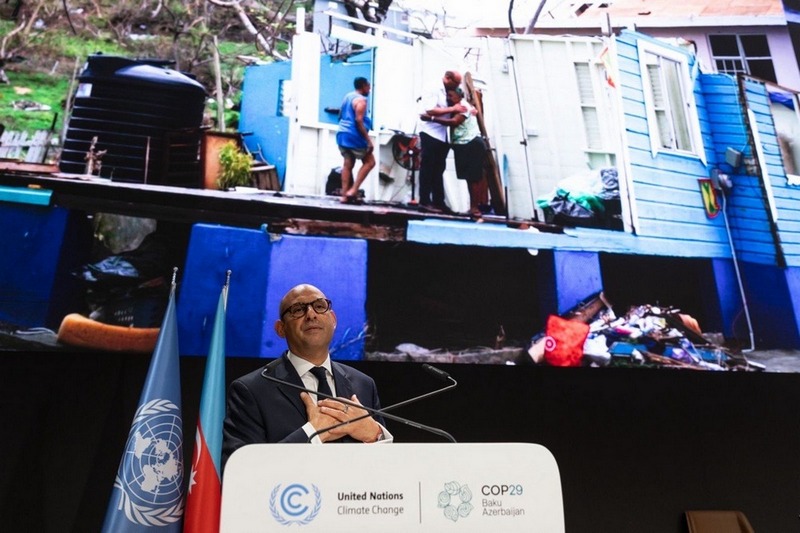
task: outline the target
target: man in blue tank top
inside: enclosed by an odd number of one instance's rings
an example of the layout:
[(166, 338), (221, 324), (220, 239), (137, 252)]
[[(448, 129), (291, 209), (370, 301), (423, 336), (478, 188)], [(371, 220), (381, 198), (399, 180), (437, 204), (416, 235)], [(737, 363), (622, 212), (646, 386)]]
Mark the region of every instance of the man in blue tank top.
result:
[[(368, 103), (367, 98), (371, 90), (371, 86), (367, 79), (362, 77), (357, 77), (354, 81), (355, 90), (344, 96), (339, 115), (339, 126), (336, 138), (340, 152), (344, 158), (341, 175), (342, 187), (341, 185), (342, 203), (350, 203), (357, 199), (359, 188), (376, 163), (374, 155), (374, 146), (368, 132), (372, 128), (371, 119), (368, 114)], [(354, 184), (350, 187), (354, 167), (357, 159), (362, 161), (362, 165), (359, 171)]]

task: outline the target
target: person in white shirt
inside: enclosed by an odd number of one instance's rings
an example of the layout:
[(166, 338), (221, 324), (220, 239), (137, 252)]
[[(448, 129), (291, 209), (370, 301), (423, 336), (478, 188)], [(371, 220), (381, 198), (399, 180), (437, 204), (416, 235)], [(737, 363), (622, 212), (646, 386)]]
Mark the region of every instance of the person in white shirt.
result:
[(479, 203), (482, 194), (484, 175), (484, 166), (486, 158), (486, 144), (481, 134), (476, 114), (476, 109), (464, 99), (463, 91), (457, 87), (446, 91), (448, 104), (454, 109), (463, 109), (450, 117), (442, 116), (431, 116), (428, 121), (451, 128), (450, 138), (454, 154), (457, 178), (467, 181), (470, 198), (470, 207), (469, 214), (474, 219), (480, 221), (482, 214)]
[(450, 211), (445, 203), (443, 176), (450, 147), (448, 143), (448, 127), (430, 119), (431, 117), (449, 118), (454, 112), (461, 112), (463, 108), (448, 105), (446, 91), (458, 87), (462, 80), (461, 74), (455, 71), (445, 71), (441, 86), (425, 95), (422, 99), (422, 112), (420, 117), (422, 121), (420, 129), (421, 153), (419, 176), (419, 202), (421, 206), (440, 211)]
[[(381, 406), (373, 379), (354, 368), (330, 360), (329, 347), (336, 325), (336, 316), (331, 303), (317, 287), (302, 283), (290, 290), (281, 301), (275, 329), (279, 336), (287, 340), (288, 351), (266, 366), (237, 379), (230, 386), (223, 429), (222, 465), (235, 450), (247, 444), (264, 443), (391, 442), (394, 438), (384, 426), (382, 417), (365, 416), (366, 410), (331, 399), (325, 399), (264, 378), (265, 372), (278, 380), (347, 400), (351, 403), (379, 410)], [(329, 430), (334, 425), (351, 422)]]

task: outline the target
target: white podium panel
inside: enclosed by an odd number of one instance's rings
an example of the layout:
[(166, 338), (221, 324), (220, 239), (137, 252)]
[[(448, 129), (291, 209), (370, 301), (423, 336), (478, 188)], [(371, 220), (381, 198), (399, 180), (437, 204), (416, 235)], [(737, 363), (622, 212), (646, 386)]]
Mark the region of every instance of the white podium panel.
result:
[(559, 472), (555, 459), (545, 447), (536, 444), (505, 443), (501, 444), (354, 444), (332, 445), (268, 444), (245, 446), (233, 454), (226, 465), (222, 490), (221, 533), (293, 531), (334, 533), (359, 531), (387, 533), (432, 532), (467, 532), (486, 533), (527, 532), (558, 533), (564, 531), (563, 503)]

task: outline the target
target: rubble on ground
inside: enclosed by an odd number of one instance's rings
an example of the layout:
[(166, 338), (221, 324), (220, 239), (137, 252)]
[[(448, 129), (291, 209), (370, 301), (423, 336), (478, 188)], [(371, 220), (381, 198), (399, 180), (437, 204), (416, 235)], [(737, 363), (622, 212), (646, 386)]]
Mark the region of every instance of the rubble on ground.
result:
[(533, 338), (527, 352), (534, 363), (558, 366), (641, 366), (720, 371), (730, 370), (741, 371), (765, 370), (765, 366), (748, 360), (743, 355), (722, 345), (722, 336), (716, 333), (704, 334), (696, 320), (678, 309), (653, 305), (633, 305), (623, 316), (617, 317), (602, 292), (586, 300), (562, 316), (549, 316), (545, 332)]
[(525, 354), (525, 349), (521, 347), (496, 348), (480, 346), (461, 350), (441, 349), (430, 349), (411, 343), (403, 343), (395, 347), (394, 352), (365, 352), (365, 359), (373, 361), (409, 362), (428, 363), (459, 363), (482, 364), (516, 364), (520, 362)]
[(764, 371), (765, 365), (748, 359), (741, 353), (725, 346), (723, 334), (703, 332), (697, 320), (675, 308), (655, 305), (638, 305), (630, 307), (623, 316), (617, 316), (604, 294), (600, 292), (590, 297), (560, 316), (552, 315), (548, 318), (545, 330), (533, 337), (528, 345), (522, 347), (504, 346), (499, 337), (493, 348), (481, 346), (457, 350), (441, 348), (430, 349), (410, 343), (403, 343), (395, 347), (393, 352), (366, 352), (365, 359), (375, 361), (404, 361), (426, 363), (468, 363), (487, 364), (602, 367), (639, 367), (726, 371)]

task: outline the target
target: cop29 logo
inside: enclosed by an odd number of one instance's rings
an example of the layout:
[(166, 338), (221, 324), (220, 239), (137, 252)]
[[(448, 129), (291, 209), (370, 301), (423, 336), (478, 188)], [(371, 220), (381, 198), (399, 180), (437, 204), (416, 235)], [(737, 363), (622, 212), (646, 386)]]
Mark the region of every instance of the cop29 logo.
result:
[(276, 485), (270, 494), (269, 507), (273, 518), (280, 524), (289, 526), (293, 524), (304, 525), (308, 524), (314, 520), (320, 511), (322, 500), (319, 488), (315, 485), (311, 484), (311, 490), (303, 484), (293, 483), (282, 489), (282, 484)]
[(454, 480), (445, 484), (442, 491), (438, 493), (437, 502), (437, 506), (442, 509), (445, 517), (455, 523), (460, 518), (466, 518), (474, 508), (471, 502), (473, 495), (467, 484), (462, 485)]

